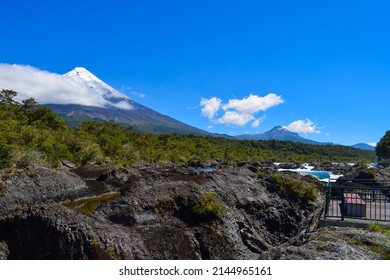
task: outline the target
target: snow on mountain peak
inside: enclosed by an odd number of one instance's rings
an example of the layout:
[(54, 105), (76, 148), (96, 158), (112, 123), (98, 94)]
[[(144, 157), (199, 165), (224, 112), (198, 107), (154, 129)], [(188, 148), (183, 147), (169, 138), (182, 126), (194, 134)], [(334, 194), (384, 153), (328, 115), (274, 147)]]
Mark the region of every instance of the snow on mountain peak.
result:
[(68, 77), (80, 82), (97, 93), (103, 96), (104, 99), (110, 102), (114, 106), (123, 109), (133, 109), (133, 106), (130, 104), (134, 102), (129, 98), (116, 90), (101, 80), (85, 68), (83, 67), (77, 67), (65, 74), (63, 76)]
[(66, 76), (76, 78), (81, 80), (85, 82), (94, 82), (106, 85), (107, 87), (108, 85), (98, 78), (85, 68), (83, 67), (77, 67), (65, 74), (63, 75)]

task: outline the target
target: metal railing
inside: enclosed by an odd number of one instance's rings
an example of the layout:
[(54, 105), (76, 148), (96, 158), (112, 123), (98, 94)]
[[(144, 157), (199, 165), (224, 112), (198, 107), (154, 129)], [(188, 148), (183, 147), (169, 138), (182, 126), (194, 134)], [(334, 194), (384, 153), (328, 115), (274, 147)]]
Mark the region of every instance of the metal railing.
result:
[(390, 221), (390, 181), (364, 180), (339, 180), (335, 184), (328, 183), (326, 190), (326, 196), (324, 216), (325, 219), (329, 217), (344, 219), (344, 218), (353, 219), (384, 221)]

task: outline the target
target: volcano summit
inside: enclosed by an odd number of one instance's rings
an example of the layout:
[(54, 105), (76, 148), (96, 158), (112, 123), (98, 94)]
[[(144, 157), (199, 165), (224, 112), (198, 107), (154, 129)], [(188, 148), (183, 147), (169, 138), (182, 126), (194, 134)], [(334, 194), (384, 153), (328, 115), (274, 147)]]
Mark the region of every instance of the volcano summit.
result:
[(143, 132), (164, 133), (192, 134), (201, 135), (210, 135), (210, 133), (188, 125), (170, 117), (157, 112), (134, 101), (116, 90), (107, 84), (83, 67), (77, 67), (62, 76), (70, 78), (82, 86), (87, 88), (91, 93), (102, 98), (103, 102), (101, 102), (95, 106), (88, 106), (80, 104), (44, 104), (52, 109), (63, 118), (67, 120), (70, 125), (77, 125), (86, 120), (107, 121), (118, 123), (122, 125), (130, 125), (137, 131)]

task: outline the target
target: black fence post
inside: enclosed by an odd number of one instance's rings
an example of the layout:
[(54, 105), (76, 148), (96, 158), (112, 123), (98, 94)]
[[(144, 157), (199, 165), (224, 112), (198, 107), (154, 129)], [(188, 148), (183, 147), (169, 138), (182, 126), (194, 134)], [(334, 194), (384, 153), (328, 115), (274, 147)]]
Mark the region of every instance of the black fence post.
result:
[(328, 213), (329, 209), (330, 195), (330, 187), (328, 184), (326, 187), (326, 194), (325, 205), (324, 218), (325, 220)]
[(340, 208), (341, 216), (341, 220), (344, 221), (345, 204), (344, 197), (344, 187), (342, 187), (341, 190), (341, 204), (340, 206), (341, 210)]

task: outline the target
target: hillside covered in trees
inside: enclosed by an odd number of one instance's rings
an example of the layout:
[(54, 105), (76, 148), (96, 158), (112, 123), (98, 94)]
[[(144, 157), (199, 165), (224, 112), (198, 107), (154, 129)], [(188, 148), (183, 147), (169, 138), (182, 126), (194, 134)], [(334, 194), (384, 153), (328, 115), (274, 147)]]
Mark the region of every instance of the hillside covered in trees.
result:
[(286, 141), (250, 141), (234, 140), (216, 137), (188, 135), (139, 133), (134, 131), (129, 127), (122, 127), (116, 123), (87, 121), (76, 127), (70, 129), (63, 119), (59, 118), (52, 110), (38, 104), (32, 99), (23, 100), (20, 104), (15, 101), (16, 92), (9, 90), (2, 90), (0, 94), (0, 167), (5, 168), (14, 166), (25, 167), (34, 164), (53, 166), (59, 165), (62, 160), (70, 161), (78, 165), (84, 165), (88, 163), (104, 164), (112, 162), (125, 167), (138, 162), (163, 163), (170, 162), (180, 165), (207, 165), (218, 163), (233, 165), (239, 162), (248, 161), (263, 162), (267, 161), (328, 162), (355, 162), (360, 160), (371, 161), (375, 160), (375, 153), (371, 151), (360, 150), (344, 146), (325, 146), (311, 145)]

